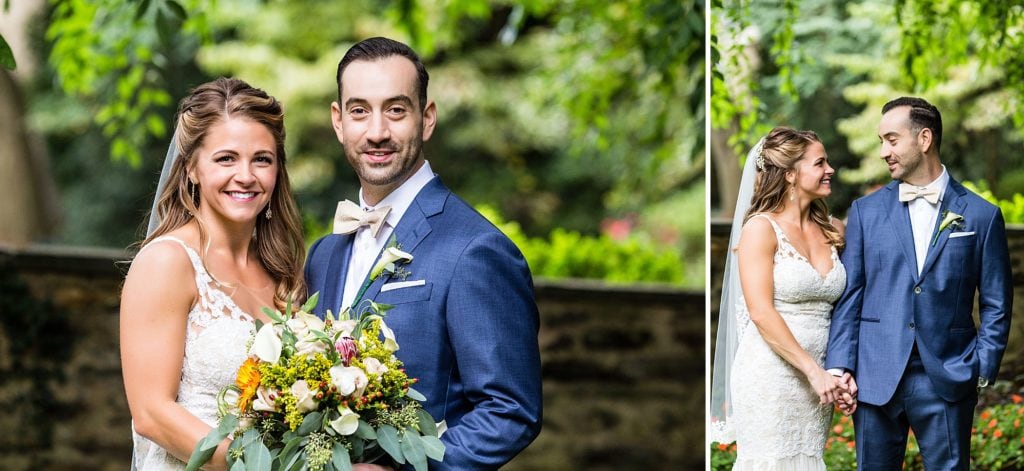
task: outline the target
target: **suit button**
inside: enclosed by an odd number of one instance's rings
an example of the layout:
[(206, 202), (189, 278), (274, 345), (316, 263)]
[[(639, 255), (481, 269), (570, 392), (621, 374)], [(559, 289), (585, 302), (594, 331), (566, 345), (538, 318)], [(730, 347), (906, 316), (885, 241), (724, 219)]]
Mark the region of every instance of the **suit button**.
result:
[(915, 324), (916, 323), (912, 322), (908, 324), (910, 329), (914, 329), (915, 328)]
[(914, 293), (916, 294), (920, 294), (922, 291), (921, 287), (919, 286), (918, 286), (914, 288)]

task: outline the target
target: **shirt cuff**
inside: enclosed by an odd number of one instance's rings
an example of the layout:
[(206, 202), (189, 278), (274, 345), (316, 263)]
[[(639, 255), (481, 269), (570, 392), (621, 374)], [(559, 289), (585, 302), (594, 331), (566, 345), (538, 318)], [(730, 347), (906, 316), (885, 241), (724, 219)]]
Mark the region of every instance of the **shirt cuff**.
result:
[(837, 377), (841, 377), (845, 372), (845, 370), (841, 368), (831, 368), (827, 370), (826, 371), (832, 375)]

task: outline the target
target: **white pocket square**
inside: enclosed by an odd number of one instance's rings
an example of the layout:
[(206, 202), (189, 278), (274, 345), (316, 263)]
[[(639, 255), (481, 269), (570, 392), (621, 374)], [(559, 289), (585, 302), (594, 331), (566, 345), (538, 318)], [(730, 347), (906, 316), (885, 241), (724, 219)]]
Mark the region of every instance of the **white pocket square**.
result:
[(974, 231), (970, 231), (968, 232), (955, 232), (950, 234), (949, 237), (950, 239), (954, 238), (970, 236), (976, 235)]
[(422, 286), (426, 284), (426, 280), (416, 280), (412, 281), (407, 281), (387, 283), (381, 287), (381, 292), (384, 292), (398, 289), (411, 287), (418, 286)]

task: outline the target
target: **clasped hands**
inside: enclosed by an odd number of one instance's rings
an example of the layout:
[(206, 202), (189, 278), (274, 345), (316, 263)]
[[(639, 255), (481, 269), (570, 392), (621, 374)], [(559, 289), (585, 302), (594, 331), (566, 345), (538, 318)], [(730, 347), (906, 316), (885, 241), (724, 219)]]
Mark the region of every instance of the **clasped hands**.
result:
[(818, 395), (821, 404), (830, 404), (834, 403), (839, 407), (843, 414), (848, 416), (854, 413), (857, 407), (857, 387), (856, 382), (853, 377), (849, 372), (845, 372), (840, 376), (835, 376), (820, 368), (809, 380), (813, 388)]

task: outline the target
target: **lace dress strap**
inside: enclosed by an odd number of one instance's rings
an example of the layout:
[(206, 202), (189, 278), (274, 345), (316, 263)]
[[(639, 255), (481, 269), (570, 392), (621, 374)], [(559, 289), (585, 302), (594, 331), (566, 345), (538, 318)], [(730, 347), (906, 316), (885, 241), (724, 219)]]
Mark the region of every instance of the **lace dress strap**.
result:
[(168, 241), (173, 241), (182, 246), (189, 257), (195, 273), (195, 283), (198, 293), (198, 302), (191, 310), (189, 314), (189, 327), (187, 331), (187, 339), (192, 339), (197, 336), (216, 319), (225, 316), (232, 318), (230, 319), (253, 321), (252, 316), (241, 310), (229, 295), (219, 287), (223, 285), (213, 278), (206, 269), (197, 251), (178, 238), (171, 236), (162, 236), (155, 239), (148, 244), (142, 250), (157, 242)]
[(807, 261), (807, 258), (800, 254), (792, 244), (785, 232), (781, 228), (776, 221), (767, 214), (763, 213), (758, 213), (751, 217), (760, 217), (769, 221), (773, 228), (778, 242), (778, 246), (776, 252), (776, 258), (780, 258), (803, 260)]

